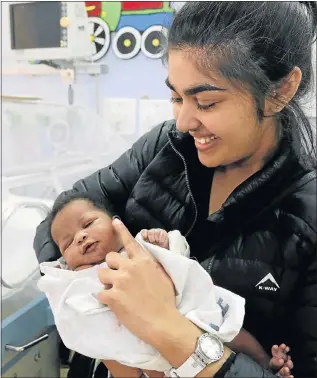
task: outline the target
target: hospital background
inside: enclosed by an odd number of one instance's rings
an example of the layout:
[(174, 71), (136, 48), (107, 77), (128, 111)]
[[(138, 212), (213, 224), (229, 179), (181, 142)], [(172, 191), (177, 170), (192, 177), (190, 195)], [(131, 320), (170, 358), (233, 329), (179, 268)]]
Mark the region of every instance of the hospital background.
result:
[[(8, 53), (11, 48), (9, 34), (9, 8), (14, 2), (1, 3), (2, 47), (2, 229), (1, 283), (2, 287), (2, 326), (1, 365), (3, 377), (59, 377), (58, 337), (47, 301), (37, 289), (36, 284), (39, 274), (38, 265), (32, 246), (36, 226), (44, 219), (53, 201), (60, 192), (70, 188), (75, 181), (109, 164), (128, 148), (142, 135), (161, 122), (173, 118), (172, 106), (169, 100), (170, 94), (165, 82), (168, 67), (162, 63), (160, 45), (164, 42), (165, 34), (174, 14), (185, 2), (147, 2), (90, 2), (84, 2), (88, 18), (89, 39), (91, 46), (91, 58), (89, 62), (76, 61), (74, 65), (64, 62), (46, 65), (36, 60), (20, 62)], [(316, 125), (316, 86), (305, 102), (304, 107), (313, 125)]]

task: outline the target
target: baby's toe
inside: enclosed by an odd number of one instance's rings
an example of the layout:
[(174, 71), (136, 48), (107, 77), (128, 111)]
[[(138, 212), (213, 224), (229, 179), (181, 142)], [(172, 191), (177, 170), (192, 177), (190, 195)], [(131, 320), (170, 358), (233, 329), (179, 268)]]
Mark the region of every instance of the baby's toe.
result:
[(283, 365), (289, 368), (291, 371), (294, 367), (293, 361), (292, 361), (290, 356), (288, 356), (288, 361)]
[(290, 374), (290, 369), (287, 367), (283, 367), (282, 370), (281, 368), (277, 374), (278, 376), (283, 377), (288, 377)]
[(277, 356), (278, 354), (278, 350), (279, 346), (277, 345), (273, 345), (271, 350), (272, 356), (273, 358)]
[(279, 346), (277, 345), (273, 345), (271, 351), (273, 356), (274, 354), (275, 353), (278, 351)]
[(275, 357), (274, 356), (271, 360), (270, 366), (275, 370), (277, 370), (283, 367), (284, 363), (285, 363), (284, 359)]
[(288, 358), (287, 359), (287, 354), (290, 349), (289, 347), (284, 344), (280, 344), (282, 345), (279, 345), (277, 350), (275, 349), (274, 348), (274, 353), (272, 353), (273, 357), (279, 358), (279, 359), (281, 358), (286, 362)]

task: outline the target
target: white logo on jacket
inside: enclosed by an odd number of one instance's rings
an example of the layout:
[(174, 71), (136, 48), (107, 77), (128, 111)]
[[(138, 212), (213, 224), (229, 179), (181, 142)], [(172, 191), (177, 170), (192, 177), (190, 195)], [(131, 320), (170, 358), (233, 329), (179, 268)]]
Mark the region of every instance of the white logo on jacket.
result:
[(278, 284), (270, 272), (265, 277), (258, 282), (255, 286), (258, 290), (265, 291), (271, 291), (275, 292), (280, 288)]

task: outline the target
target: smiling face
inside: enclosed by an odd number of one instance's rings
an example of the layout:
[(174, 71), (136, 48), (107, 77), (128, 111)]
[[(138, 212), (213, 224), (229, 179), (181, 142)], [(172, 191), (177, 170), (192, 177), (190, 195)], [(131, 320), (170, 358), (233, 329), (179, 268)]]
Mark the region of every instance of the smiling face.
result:
[(170, 49), (168, 56), (168, 78), (166, 83), (172, 92), (172, 99), (177, 128), (182, 132), (188, 132), (194, 137), (199, 159), (204, 166), (211, 167), (228, 166), (234, 164), (252, 164), (264, 158), (271, 149), (275, 148), (276, 140), (276, 126), (274, 118), (264, 118), (262, 122), (258, 121), (256, 106), (251, 94), (245, 93), (233, 86), (225, 79), (214, 73), (210, 75), (200, 72), (194, 62), (196, 54), (191, 54), (187, 51)]
[(111, 251), (119, 251), (121, 247), (118, 236), (114, 232), (111, 219), (105, 212), (96, 208), (90, 201), (78, 199), (71, 202), (58, 212), (52, 223), (51, 230), (52, 238), (58, 246), (68, 266), (72, 270), (78, 270), (78, 268), (88, 267), (104, 261), (106, 255)]

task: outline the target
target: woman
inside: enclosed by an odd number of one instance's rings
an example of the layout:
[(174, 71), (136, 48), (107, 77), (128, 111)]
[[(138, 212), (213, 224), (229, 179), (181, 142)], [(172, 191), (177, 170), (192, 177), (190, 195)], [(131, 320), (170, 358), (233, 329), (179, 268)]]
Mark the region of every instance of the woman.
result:
[[(168, 37), (168, 78), (166, 82), (172, 93), (175, 120), (163, 123), (144, 136), (113, 164), (76, 183), (73, 190), (94, 192), (101, 195), (112, 204), (130, 231), (134, 234), (143, 228), (178, 229), (187, 236), (192, 255), (196, 257), (211, 275), (215, 283), (246, 298), (246, 315), (244, 327), (255, 336), (268, 352), (273, 344), (284, 342), (290, 345), (295, 377), (314, 377), (317, 371), (316, 226), (316, 154), (311, 127), (299, 104), (299, 100), (309, 91), (312, 80), (312, 43), (316, 33), (317, 12), (315, 2), (189, 2), (176, 15)], [(169, 358), (175, 347), (168, 335), (173, 333), (173, 325), (178, 325), (179, 361), (192, 349), (195, 337), (185, 330), (180, 319), (168, 321), (165, 315), (163, 330), (155, 346)], [(146, 338), (142, 331), (152, 332), (159, 320), (151, 321), (150, 314), (156, 313), (146, 308), (142, 309), (142, 322), (129, 304), (119, 306), (121, 299), (112, 297), (111, 306), (124, 325), (133, 328), (140, 338)], [(51, 240), (47, 221), (38, 226), (34, 246), (40, 261), (57, 258), (56, 251)], [(131, 297), (136, 303), (155, 289), (150, 285), (147, 289), (140, 284), (140, 275), (129, 274), (124, 286), (131, 287)], [(113, 283), (113, 270), (101, 273), (101, 281)], [(108, 264), (120, 273), (124, 269), (117, 260)], [(109, 301), (109, 292), (103, 292), (99, 299), (104, 302)], [(140, 292), (136, 296), (132, 284), (138, 285)], [(161, 276), (161, 288), (168, 285)], [(148, 271), (154, 273), (153, 262)]]

